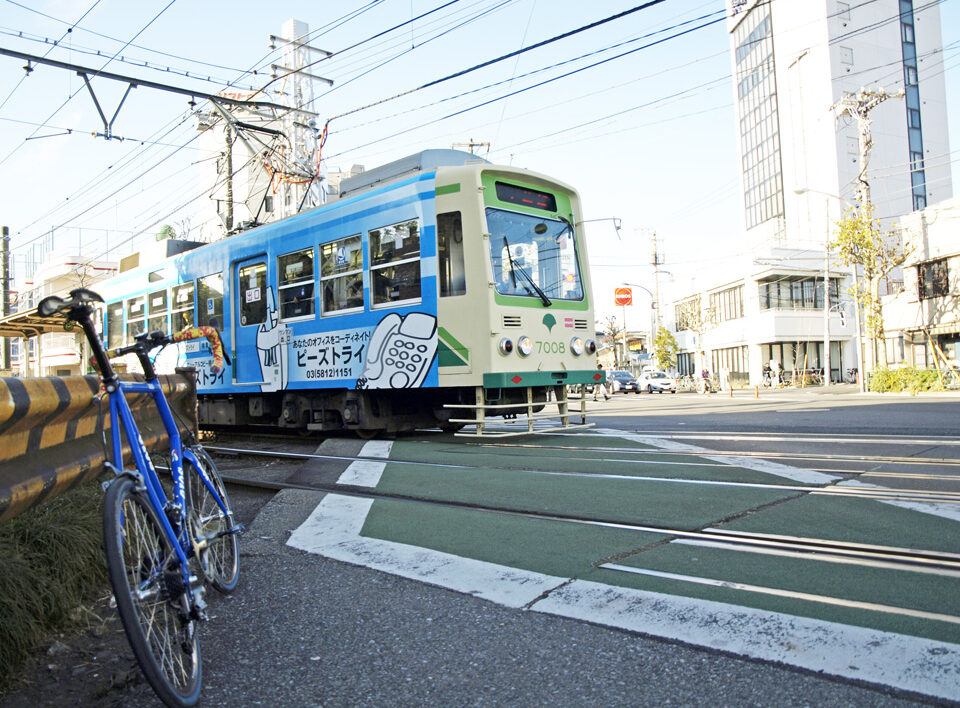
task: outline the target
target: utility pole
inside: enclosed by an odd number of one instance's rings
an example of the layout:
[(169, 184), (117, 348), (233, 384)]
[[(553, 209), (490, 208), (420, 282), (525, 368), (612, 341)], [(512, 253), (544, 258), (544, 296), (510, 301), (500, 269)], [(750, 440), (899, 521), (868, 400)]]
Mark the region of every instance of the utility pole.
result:
[[(655, 329), (658, 331), (661, 326), (661, 309), (659, 289), (659, 266), (661, 262), (659, 255), (657, 236), (655, 229), (652, 234), (652, 257), (651, 264), (654, 269), (654, 283), (655, 287), (654, 292), (655, 324)], [(655, 333), (651, 333), (651, 337), (655, 337)]]
[(224, 132), (226, 145), (225, 162), (226, 168), (225, 227), (228, 234), (233, 230), (234, 220), (233, 187), (233, 139), (231, 126), (226, 123)]
[[(862, 86), (856, 94), (847, 93), (831, 108), (837, 117), (848, 116), (856, 120), (858, 128), (859, 162), (857, 197), (861, 211), (865, 211), (871, 205), (869, 183), (866, 176), (870, 153), (873, 145), (869, 112), (888, 99), (901, 97), (905, 94), (902, 90), (894, 94), (890, 94), (882, 87), (870, 90)], [(862, 393), (866, 390), (866, 371), (863, 342), (861, 331), (861, 320), (857, 266), (853, 264), (854, 289), (858, 294), (855, 305), (855, 310), (860, 374), (859, 379), (859, 387)], [(871, 352), (871, 370), (873, 367), (874, 353)]]
[(873, 144), (870, 126), (872, 122), (868, 115), (871, 110), (890, 98), (900, 98), (905, 94), (902, 90), (894, 94), (890, 94), (882, 87), (875, 89), (868, 89), (863, 87), (855, 94), (846, 94), (832, 107), (835, 114), (839, 117), (846, 115), (857, 121), (859, 150), (858, 198), (861, 208), (865, 208), (870, 203), (870, 190), (866, 175), (870, 154)]

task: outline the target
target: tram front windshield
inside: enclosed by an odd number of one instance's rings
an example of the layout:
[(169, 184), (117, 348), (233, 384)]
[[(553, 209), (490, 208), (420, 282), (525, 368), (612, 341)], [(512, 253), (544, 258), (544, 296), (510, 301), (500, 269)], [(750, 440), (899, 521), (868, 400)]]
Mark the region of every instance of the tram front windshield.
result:
[(571, 227), (567, 222), (488, 207), (486, 213), (491, 263), (498, 294), (536, 298), (542, 300), (546, 306), (551, 300), (583, 300), (583, 287), (578, 268), (575, 239)]

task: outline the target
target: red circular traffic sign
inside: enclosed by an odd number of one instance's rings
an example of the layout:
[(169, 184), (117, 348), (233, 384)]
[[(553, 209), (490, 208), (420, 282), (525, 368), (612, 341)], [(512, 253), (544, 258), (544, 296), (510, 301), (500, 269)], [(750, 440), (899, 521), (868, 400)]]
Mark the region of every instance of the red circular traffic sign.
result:
[(622, 306), (632, 305), (632, 289), (628, 287), (617, 287), (614, 292), (615, 300), (615, 305)]

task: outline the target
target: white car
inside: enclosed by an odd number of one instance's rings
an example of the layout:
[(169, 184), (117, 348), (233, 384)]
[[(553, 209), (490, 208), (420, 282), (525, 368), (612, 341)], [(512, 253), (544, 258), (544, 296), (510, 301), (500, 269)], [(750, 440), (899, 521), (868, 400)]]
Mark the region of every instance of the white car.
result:
[(638, 381), (640, 390), (645, 390), (649, 393), (657, 392), (661, 393), (668, 391), (675, 394), (677, 390), (677, 383), (675, 379), (666, 373), (659, 371), (644, 371), (640, 376)]

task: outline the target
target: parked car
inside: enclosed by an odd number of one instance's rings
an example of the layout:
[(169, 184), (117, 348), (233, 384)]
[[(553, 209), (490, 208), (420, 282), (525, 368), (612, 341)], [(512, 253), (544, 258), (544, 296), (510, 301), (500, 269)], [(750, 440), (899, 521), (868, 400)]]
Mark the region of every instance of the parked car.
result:
[(636, 378), (629, 371), (613, 371), (608, 374), (608, 381), (612, 382), (612, 393), (621, 392), (626, 393), (631, 391), (634, 393), (639, 393), (640, 389)]
[(645, 389), (648, 393), (669, 391), (671, 393), (676, 393), (677, 387), (677, 383), (675, 379), (666, 373), (659, 371), (646, 371), (641, 374), (641, 377), (638, 383), (641, 389)]

